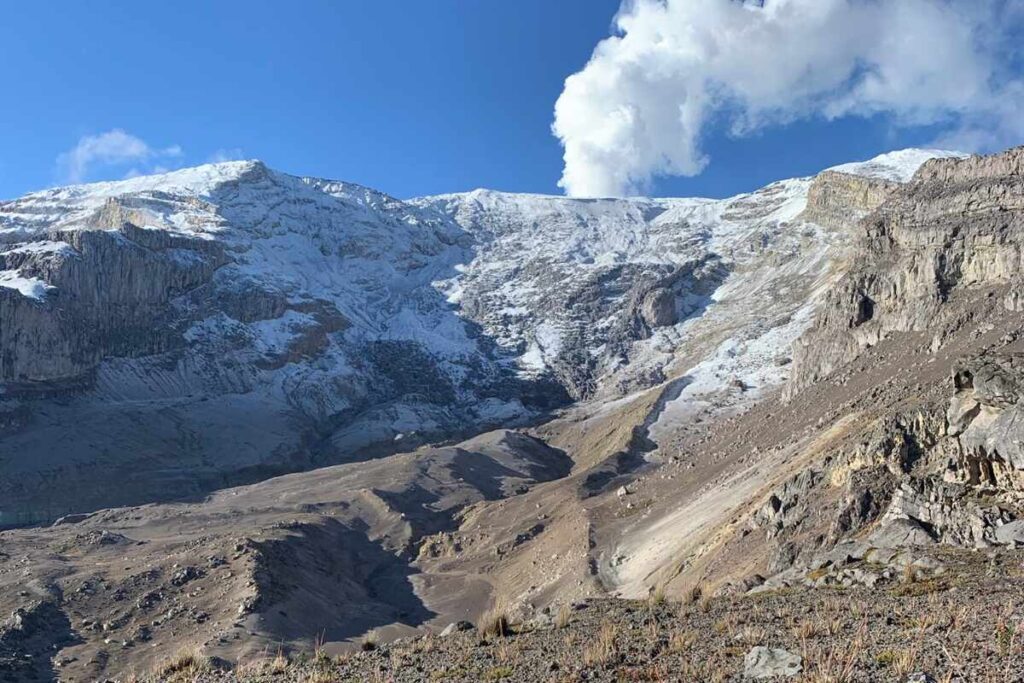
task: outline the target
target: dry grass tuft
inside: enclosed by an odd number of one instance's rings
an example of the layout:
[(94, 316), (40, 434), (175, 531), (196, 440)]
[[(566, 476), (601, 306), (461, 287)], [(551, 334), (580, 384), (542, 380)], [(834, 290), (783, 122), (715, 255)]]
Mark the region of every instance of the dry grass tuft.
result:
[(569, 626), (571, 622), (572, 608), (567, 604), (562, 604), (557, 613), (554, 624), (557, 629), (563, 629)]
[(666, 593), (664, 584), (659, 584), (650, 590), (647, 600), (648, 607), (651, 608), (658, 607), (666, 602)]
[(376, 650), (379, 646), (379, 642), (380, 640), (379, 635), (375, 630), (371, 630), (364, 635), (360, 644), (360, 649), (365, 652)]
[(671, 652), (678, 653), (686, 651), (698, 641), (698, 635), (696, 631), (688, 629), (686, 630), (674, 632), (669, 641), (669, 648)]
[(894, 656), (890, 666), (896, 676), (902, 679), (917, 671), (918, 651), (917, 645), (916, 646), (897, 652)]
[(510, 624), (505, 610), (500, 605), (494, 607), (483, 614), (477, 625), (477, 629), (481, 636), (485, 638), (496, 637), (500, 638), (505, 637), (511, 633)]
[(748, 625), (742, 627), (733, 635), (733, 639), (745, 645), (753, 647), (766, 641), (767, 633), (766, 628)]
[(269, 671), (274, 674), (282, 674), (287, 670), (290, 664), (288, 657), (285, 654), (282, 648), (279, 648), (274, 658), (270, 661)]
[(209, 659), (202, 655), (197, 648), (189, 648), (181, 651), (176, 655), (159, 665), (154, 672), (154, 678), (171, 683), (181, 683), (190, 682), (196, 679), (212, 670)]
[(851, 642), (834, 645), (828, 649), (822, 648), (808, 648), (805, 642), (803, 656), (805, 664), (806, 680), (810, 683), (851, 683), (865, 649), (865, 643), (866, 631), (862, 630)]
[(609, 664), (617, 654), (616, 639), (618, 631), (616, 626), (611, 621), (604, 621), (594, 642), (583, 651), (583, 661), (585, 665), (589, 666)]
[(695, 584), (683, 593), (683, 604), (696, 605), (700, 602), (704, 594), (704, 590), (702, 584)]

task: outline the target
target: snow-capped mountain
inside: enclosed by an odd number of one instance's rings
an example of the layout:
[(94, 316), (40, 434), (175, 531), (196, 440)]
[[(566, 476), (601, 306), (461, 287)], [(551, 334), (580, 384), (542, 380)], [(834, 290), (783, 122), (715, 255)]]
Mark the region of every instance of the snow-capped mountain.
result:
[[(933, 152), (915, 150), (888, 155), (817, 177), (783, 181), (732, 199), (580, 200), (482, 191), (402, 201), (358, 185), (285, 175), (256, 162), (228, 162), (163, 175), (37, 192), (0, 206), (0, 525), (40, 520), (96, 507), (182, 496), (279, 472), (363, 457), (535, 417), (568, 401), (613, 399), (667, 380), (682, 378), (677, 400), (666, 407), (661, 420), (679, 420), (696, 405), (733, 405), (783, 381), (789, 345), (809, 323), (817, 298), (845, 244), (851, 219), (873, 208), (888, 182), (903, 181)], [(133, 476), (112, 488), (107, 477), (114, 467)]]

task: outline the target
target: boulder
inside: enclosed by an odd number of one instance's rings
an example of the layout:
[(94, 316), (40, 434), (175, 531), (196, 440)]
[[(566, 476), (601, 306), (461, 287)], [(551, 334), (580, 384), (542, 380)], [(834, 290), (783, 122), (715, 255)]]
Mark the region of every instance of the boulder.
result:
[(466, 632), (474, 629), (473, 624), (467, 621), (461, 620), (460, 621), (452, 622), (441, 631), (440, 636), (443, 637), (448, 637), (460, 632)]
[(997, 527), (995, 531), (995, 538), (998, 543), (1008, 545), (1015, 547), (1024, 546), (1024, 520), (1017, 520)]
[(922, 546), (935, 544), (935, 540), (921, 524), (913, 519), (905, 518), (903, 519), (893, 519), (888, 521), (871, 534), (870, 540), (873, 545), (882, 548), (892, 548)]
[(796, 676), (802, 672), (802, 657), (783, 649), (771, 648), (763, 646), (756, 646), (747, 653), (744, 660), (744, 678), (757, 680)]
[(674, 293), (668, 288), (658, 288), (651, 291), (645, 296), (641, 305), (641, 315), (644, 321), (652, 328), (656, 328), (674, 325), (677, 321), (676, 300)]

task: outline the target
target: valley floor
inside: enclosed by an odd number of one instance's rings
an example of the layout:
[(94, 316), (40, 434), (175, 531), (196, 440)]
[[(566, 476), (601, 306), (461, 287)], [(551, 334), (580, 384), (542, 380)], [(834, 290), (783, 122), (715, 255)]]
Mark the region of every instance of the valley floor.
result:
[(335, 657), (314, 651), (289, 657), (271, 652), (232, 670), (186, 655), (167, 661), (149, 680), (219, 682), (438, 681), (741, 681), (755, 673), (752, 651), (760, 647), (784, 650), (801, 671), (785, 680), (822, 683), (893, 681), (1024, 682), (1024, 556), (1024, 551), (977, 552), (944, 550), (939, 554), (944, 570), (933, 577), (896, 576), (873, 587), (801, 589), (709, 598), (695, 589), (680, 603), (653, 596), (646, 601), (592, 600), (578, 603), (529, 626), (510, 627), (504, 636), (473, 629), (442, 635), (429, 635), (377, 646), (369, 640), (363, 651)]

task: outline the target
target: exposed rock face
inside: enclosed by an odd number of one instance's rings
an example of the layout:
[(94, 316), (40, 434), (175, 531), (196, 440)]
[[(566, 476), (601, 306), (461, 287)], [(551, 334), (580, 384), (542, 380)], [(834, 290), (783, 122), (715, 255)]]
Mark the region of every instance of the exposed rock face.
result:
[(808, 190), (807, 207), (801, 217), (806, 220), (833, 228), (853, 230), (859, 220), (881, 205), (900, 184), (891, 180), (829, 170), (817, 175)]
[[(570, 402), (621, 398), (686, 374), (676, 405), (718, 410), (749, 404), (787, 379), (787, 344), (809, 324), (819, 294), (848, 243), (844, 230), (803, 219), (811, 179), (784, 180), (752, 193), (724, 200), (676, 199), (576, 200), (482, 191), (403, 202), (357, 185), (278, 174), (258, 162), (229, 162), (152, 177), (45, 191), (0, 206), (0, 525), (38, 522), (97, 507), (193, 495), (286, 472), (388, 453), (501, 425), (520, 424)], [(875, 198), (885, 183), (869, 180), (858, 190), (856, 174), (897, 173), (910, 162), (883, 160), (849, 168), (815, 185), (815, 209), (834, 226)], [(112, 467), (134, 474), (118, 488), (105, 485)], [(660, 431), (670, 433), (682, 419), (669, 410)]]
[(9, 394), (20, 388), (45, 390), (44, 383), (65, 384), (82, 383), (105, 358), (157, 354), (183, 344), (180, 315), (170, 302), (212, 282), (214, 271), (227, 262), (222, 245), (154, 229), (146, 230), (126, 222), (110, 230), (101, 224), (76, 230), (54, 230), (43, 239), (0, 253), (0, 271), (18, 271), (23, 277), (45, 282), (49, 290), (40, 301), (12, 289), (0, 289), (0, 348), (5, 349), (0, 364), (0, 382), (6, 383)]
[[(278, 174), (257, 162), (233, 162), (156, 177), (42, 192), (0, 206), (0, 382), (6, 403), (0, 447), (0, 526), (52, 519), (65, 513), (196, 493), (273, 474), (389, 450), (521, 418), (565, 400), (555, 383), (544, 376), (523, 380), (507, 365), (507, 357), (456, 313), (430, 282), (453, 274), (455, 265), (469, 256), (466, 234), (449, 220), (363, 188)], [(109, 467), (133, 473), (120, 487), (105, 486)]]
[[(849, 538), (864, 538), (867, 529), (867, 548), (901, 548), (940, 543), (969, 548), (1017, 544), (1019, 520), (1024, 514), (1024, 478), (1014, 463), (1017, 446), (1024, 438), (1024, 427), (1017, 417), (1024, 404), (1018, 390), (1024, 371), (1017, 352), (969, 358), (956, 366), (948, 401), (933, 403), (926, 400), (907, 412), (894, 412), (877, 420), (846, 448), (839, 450), (797, 474), (777, 489), (751, 518), (750, 527), (764, 531), (777, 550), (770, 569), (773, 574), (795, 563), (813, 567), (817, 546), (828, 548)], [(807, 537), (818, 539), (817, 543), (807, 543)]]
[[(783, 364), (745, 358), (746, 354), (720, 348), (729, 341), (778, 346), (776, 355), (785, 354), (789, 340), (803, 330), (816, 295), (843, 256), (856, 218), (894, 182), (863, 177), (864, 190), (857, 194), (859, 164), (842, 173), (823, 173), (824, 180), (797, 179), (775, 183), (752, 193), (724, 200), (681, 199), (579, 200), (479, 191), (414, 200), (449, 215), (477, 239), (478, 257), (457, 280), (459, 305), (499, 344), (519, 354), (524, 373), (549, 368), (574, 398), (589, 400), (616, 398), (661, 382), (721, 353), (723, 365), (747, 362), (756, 367), (729, 368), (748, 375), (744, 382), (763, 390), (784, 380)], [(815, 188), (819, 210), (808, 207), (809, 188)], [(829, 213), (827, 227), (816, 222)], [(891, 167), (885, 161), (871, 171)]]
[(865, 221), (856, 265), (829, 294), (813, 329), (802, 338), (794, 353), (793, 391), (823, 377), (893, 331), (926, 330), (939, 307), (957, 290), (1005, 286), (1017, 291), (1024, 251), (1024, 180), (1024, 147), (993, 156), (962, 159), (938, 159), (926, 162), (910, 184), (898, 190)]
[(641, 305), (641, 316), (646, 324), (653, 328), (674, 325), (677, 321), (676, 298), (672, 290), (665, 288), (656, 288), (645, 296)]
[(1024, 400), (1024, 354), (992, 354), (964, 362), (953, 378), (956, 392), (949, 408), (948, 417), (950, 435), (958, 437), (966, 453), (973, 455), (976, 465), (969, 474), (970, 483), (1003, 486), (1024, 482), (1024, 478), (1016, 473), (1024, 471)]

